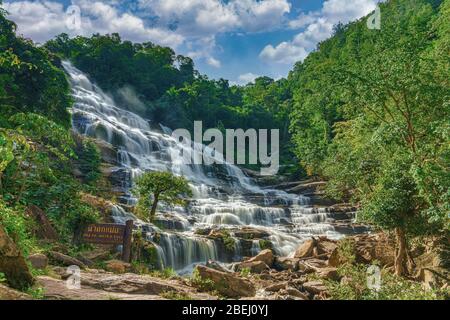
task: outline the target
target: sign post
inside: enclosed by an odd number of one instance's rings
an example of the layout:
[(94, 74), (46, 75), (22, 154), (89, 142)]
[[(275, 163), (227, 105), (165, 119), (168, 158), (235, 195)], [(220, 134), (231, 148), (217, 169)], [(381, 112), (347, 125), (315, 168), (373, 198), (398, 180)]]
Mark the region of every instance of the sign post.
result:
[(131, 260), (131, 250), (132, 236), (133, 224), (133, 220), (128, 220), (125, 227), (124, 234), (123, 243), (122, 256), (122, 260), (126, 262), (130, 262)]
[(133, 220), (127, 220), (126, 225), (114, 224), (94, 224), (87, 226), (83, 234), (82, 238), (84, 242), (89, 243), (102, 244), (121, 245), (123, 246), (122, 253), (122, 260), (126, 262), (130, 262), (131, 256), (132, 231), (133, 229)]

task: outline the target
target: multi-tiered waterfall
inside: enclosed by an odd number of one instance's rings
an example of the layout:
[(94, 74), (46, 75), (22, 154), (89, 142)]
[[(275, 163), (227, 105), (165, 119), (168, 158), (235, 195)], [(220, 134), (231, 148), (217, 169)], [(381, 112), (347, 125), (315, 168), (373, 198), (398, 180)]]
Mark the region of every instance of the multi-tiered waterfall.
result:
[[(334, 237), (340, 236), (332, 226), (326, 209), (313, 208), (306, 197), (290, 194), (277, 190), (260, 188), (236, 166), (227, 164), (206, 166), (183, 164), (178, 152), (182, 146), (168, 134), (168, 130), (159, 124), (147, 120), (132, 112), (119, 108), (111, 98), (89, 80), (87, 76), (67, 62), (63, 64), (71, 82), (73, 98), (75, 102), (72, 111), (74, 129), (81, 134), (97, 138), (113, 145), (117, 152), (117, 164), (114, 169), (121, 178), (121, 187), (124, 195), (120, 201), (129, 203), (134, 200), (128, 193), (134, 177), (147, 170), (170, 171), (177, 175), (183, 175), (189, 180), (194, 196), (188, 208), (160, 208), (160, 221), (165, 221), (164, 228), (159, 224), (160, 228), (137, 221), (147, 232), (148, 240), (152, 241), (157, 232), (159, 240), (154, 242), (157, 247), (162, 267), (171, 267), (177, 270), (187, 269), (196, 263), (203, 263), (210, 259), (227, 262), (239, 259), (242, 255), (257, 254), (260, 250), (260, 240), (252, 238), (243, 240), (236, 236), (240, 231), (249, 227), (260, 232), (279, 255), (287, 256), (294, 252), (299, 243), (310, 236), (324, 234)], [(228, 234), (235, 239), (233, 253), (226, 255), (216, 241), (199, 231), (219, 228), (229, 230)], [(114, 211), (115, 221), (122, 222), (134, 216), (118, 205)]]

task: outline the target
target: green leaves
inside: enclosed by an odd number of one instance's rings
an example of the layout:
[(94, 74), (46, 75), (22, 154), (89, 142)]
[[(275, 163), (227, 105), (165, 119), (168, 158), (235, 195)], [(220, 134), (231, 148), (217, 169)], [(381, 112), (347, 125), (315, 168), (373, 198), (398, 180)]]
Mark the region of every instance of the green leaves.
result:
[(135, 181), (135, 187), (133, 190), (133, 194), (139, 197), (138, 210), (142, 213), (149, 210), (152, 206), (151, 218), (154, 215), (158, 201), (162, 201), (169, 205), (184, 205), (186, 202), (186, 197), (193, 196), (187, 180), (183, 177), (178, 177), (169, 172), (146, 172)]
[(363, 212), (358, 216), (387, 230), (400, 226), (413, 233), (432, 233), (449, 226), (449, 176), (450, 172), (449, 133), (450, 116), (448, 82), (448, 54), (445, 59), (437, 53), (449, 44), (448, 22), (443, 20), (443, 16), (449, 8), (449, 1), (445, 1), (439, 6), (433, 7), (426, 1), (398, 0), (381, 5), (383, 19), (382, 32), (373, 32), (364, 27), (364, 21), (352, 23), (338, 31), (334, 37), (324, 42), (302, 63), (298, 63), (290, 76), (294, 92), (294, 106), (291, 115), (291, 127), (297, 155), (310, 174), (320, 174), (329, 179), (328, 194), (333, 197), (352, 201), (361, 205)]
[(13, 145), (13, 141), (10, 140), (4, 133), (0, 132), (0, 177), (3, 172), (9, 164), (10, 162), (14, 160)]

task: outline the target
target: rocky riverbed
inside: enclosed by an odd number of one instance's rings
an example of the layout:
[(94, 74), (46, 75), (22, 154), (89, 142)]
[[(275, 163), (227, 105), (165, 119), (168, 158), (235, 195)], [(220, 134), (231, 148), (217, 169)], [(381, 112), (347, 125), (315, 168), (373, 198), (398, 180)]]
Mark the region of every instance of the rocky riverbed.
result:
[[(305, 300), (330, 299), (328, 282), (343, 283), (350, 280), (340, 274), (339, 269), (342, 265), (341, 248), (344, 242), (321, 237), (308, 240), (299, 246), (292, 257), (278, 257), (269, 249), (265, 249), (257, 255), (232, 264), (224, 264), (209, 260), (205, 265), (198, 265), (191, 276), (180, 276), (161, 272), (139, 273), (135, 266), (116, 260), (104, 260), (111, 255), (104, 247), (98, 247), (83, 256), (73, 257), (61, 253), (39, 254), (30, 256), (29, 261), (36, 269), (41, 269), (43, 275), (36, 277), (35, 288), (40, 288), (42, 294), (37, 298), (55, 300), (145, 300), (176, 299), (211, 300), (218, 299), (273, 300)], [(448, 272), (445, 248), (431, 242), (428, 246), (417, 248), (414, 259), (416, 263), (412, 280), (417, 281), (428, 287), (448, 289)], [(353, 254), (357, 263), (369, 266), (376, 261), (381, 268), (389, 270), (394, 262), (394, 252), (393, 241), (384, 233), (349, 236), (345, 242), (350, 241), (354, 244)], [(36, 297), (14, 290), (4, 285), (0, 285), (0, 299), (35, 299)], [(80, 288), (71, 288), (66, 285), (73, 274), (67, 272), (67, 266), (76, 264), (80, 267)]]

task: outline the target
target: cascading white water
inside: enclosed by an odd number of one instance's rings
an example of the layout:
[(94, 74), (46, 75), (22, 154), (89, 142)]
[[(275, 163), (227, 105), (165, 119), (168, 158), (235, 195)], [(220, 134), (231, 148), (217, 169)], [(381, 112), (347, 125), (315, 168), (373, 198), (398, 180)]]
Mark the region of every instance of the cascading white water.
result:
[[(196, 263), (201, 263), (211, 259), (220, 260), (222, 256), (215, 241), (195, 233), (197, 229), (216, 227), (232, 230), (250, 226), (268, 233), (274, 249), (280, 255), (290, 255), (303, 240), (313, 235), (324, 234), (334, 237), (339, 236), (327, 222), (327, 212), (315, 209), (308, 205), (308, 198), (276, 190), (260, 188), (236, 166), (228, 164), (210, 166), (194, 165), (185, 165), (179, 155), (182, 148), (186, 148), (169, 135), (170, 129), (158, 124), (154, 124), (134, 113), (117, 107), (112, 99), (89, 80), (87, 76), (67, 62), (62, 63), (70, 79), (74, 101), (72, 110), (73, 128), (79, 133), (105, 141), (117, 148), (117, 171), (123, 172), (122, 191), (127, 193), (131, 187), (133, 178), (145, 171), (169, 171), (187, 178), (193, 191), (193, 199), (187, 210), (180, 208), (160, 208), (160, 212), (170, 212), (172, 218), (180, 222), (180, 227), (169, 231), (138, 221), (138, 225), (145, 225), (151, 241), (153, 234), (158, 233), (157, 249), (160, 255), (160, 267), (171, 267), (177, 270), (182, 270)], [(134, 216), (118, 206), (113, 211), (117, 222), (122, 223), (131, 218), (137, 220)], [(260, 251), (259, 242), (254, 240), (251, 244), (251, 255)], [(234, 256), (239, 259), (242, 249), (238, 240), (235, 245)], [(123, 199), (133, 203), (132, 196)], [(261, 200), (251, 202), (252, 197)], [(190, 152), (197, 152), (194, 147)]]

